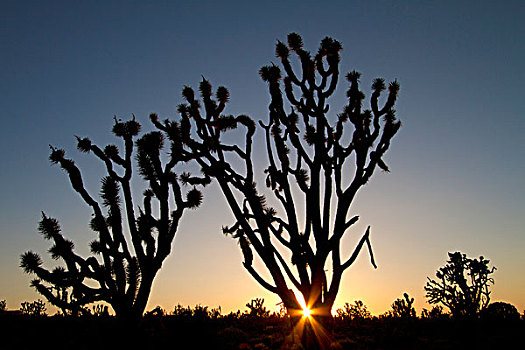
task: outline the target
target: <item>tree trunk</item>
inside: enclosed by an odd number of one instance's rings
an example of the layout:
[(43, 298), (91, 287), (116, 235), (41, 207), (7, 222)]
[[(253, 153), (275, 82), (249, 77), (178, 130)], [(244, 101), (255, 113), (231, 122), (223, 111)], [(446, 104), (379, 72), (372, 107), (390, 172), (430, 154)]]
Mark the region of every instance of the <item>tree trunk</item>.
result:
[(155, 275), (155, 273), (149, 273), (147, 274), (143, 274), (140, 282), (140, 286), (133, 307), (133, 313), (135, 318), (141, 318), (147, 305), (151, 291), (151, 289)]

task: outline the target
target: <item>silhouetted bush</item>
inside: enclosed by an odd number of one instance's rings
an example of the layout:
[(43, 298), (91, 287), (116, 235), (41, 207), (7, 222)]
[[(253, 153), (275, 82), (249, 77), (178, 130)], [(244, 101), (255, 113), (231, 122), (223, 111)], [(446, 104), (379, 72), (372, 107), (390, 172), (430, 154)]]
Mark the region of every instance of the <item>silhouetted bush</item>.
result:
[[(27, 317), (23, 315), (0, 313), (0, 329), (2, 333), (1, 349), (30, 349), (42, 347), (43, 342), (48, 341), (53, 343), (53, 350), (64, 349), (86, 350), (95, 348), (100, 350), (131, 349), (159, 349), (163, 348), (228, 350), (241, 348), (250, 349), (300, 349), (301, 332), (292, 325), (289, 318), (268, 317), (262, 318), (239, 317), (235, 318), (222, 317), (218, 318), (184, 318), (171, 315), (146, 317), (133, 327), (121, 324), (115, 317), (95, 317), (89, 316), (73, 317)], [(432, 350), (449, 349), (506, 349), (515, 348), (522, 340), (524, 321), (504, 322), (482, 318), (478, 319), (412, 319), (409, 323), (404, 319), (395, 317), (381, 318), (374, 317), (358, 322), (351, 323), (336, 317), (329, 336), (330, 343), (326, 349), (427, 349)], [(199, 310), (210, 309), (205, 306), (199, 306)]]
[(108, 307), (107, 305), (95, 304), (97, 305), (92, 305), (92, 315), (96, 317), (109, 317), (109, 312)]
[(416, 312), (413, 306), (414, 298), (410, 298), (408, 294), (404, 293), (403, 295), (404, 299), (399, 299), (401, 298), (396, 299), (392, 305), (392, 310), (391, 314), (393, 318), (394, 317), (405, 319), (416, 318)]
[(496, 321), (511, 320), (515, 321), (520, 319), (520, 315), (516, 307), (511, 304), (504, 302), (496, 302), (489, 304), (486, 308), (481, 311), (481, 315), (484, 319)]
[(264, 299), (262, 298), (251, 299), (250, 303), (247, 303), (246, 306), (249, 310), (245, 315), (251, 318), (262, 318), (269, 317), (270, 313), (263, 304), (264, 304)]
[(185, 307), (179, 304), (175, 306), (175, 307), (171, 315), (182, 319), (205, 320), (214, 319), (218, 319), (222, 317), (221, 312), (221, 307), (211, 309), (207, 306), (203, 306), (198, 303), (193, 309), (189, 306)]
[(44, 302), (42, 300), (38, 299), (37, 301), (31, 302), (22, 302), (21, 305), (20, 311), (25, 315), (27, 315), (37, 317), (47, 316), (47, 309)]
[(348, 303), (348, 302), (344, 304), (343, 308), (337, 309), (337, 318), (347, 321), (353, 321), (366, 319), (370, 319), (372, 316), (370, 312), (367, 309), (366, 305), (360, 300), (356, 300), (353, 305)]
[(144, 317), (162, 317), (166, 315), (166, 313), (164, 309), (160, 306), (156, 306), (155, 308), (145, 313)]
[(439, 305), (435, 305), (429, 310), (423, 308), (421, 314), (421, 318), (426, 319), (434, 319), (432, 320), (439, 319), (445, 319), (450, 317), (450, 314), (446, 313), (443, 311), (443, 307)]

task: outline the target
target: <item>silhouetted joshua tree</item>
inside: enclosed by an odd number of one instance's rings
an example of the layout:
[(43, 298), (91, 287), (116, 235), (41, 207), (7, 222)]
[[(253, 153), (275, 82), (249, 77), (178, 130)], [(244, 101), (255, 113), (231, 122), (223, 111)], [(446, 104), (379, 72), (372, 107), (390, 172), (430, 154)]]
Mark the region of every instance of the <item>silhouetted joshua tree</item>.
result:
[[(350, 207), (359, 189), (367, 183), (377, 167), (389, 171), (382, 158), (401, 124), (395, 117), (394, 105), (399, 89), (398, 82), (390, 82), (388, 95), (382, 107), (378, 106), (379, 97), (386, 87), (383, 79), (375, 79), (372, 85), (371, 110), (363, 109), (364, 94), (359, 90), (359, 73), (354, 71), (345, 75), (350, 84), (348, 91), (348, 105), (334, 118), (329, 118), (327, 101), (335, 91), (339, 75), (341, 43), (328, 37), (322, 40), (319, 50), (313, 58), (303, 49), (302, 38), (294, 32), (288, 36), (288, 45), (278, 41), (275, 55), (280, 58), (285, 72), (283, 93), (281, 83), (281, 70), (275, 65), (260, 68), (260, 76), (268, 84), (271, 98), (268, 123), (259, 122), (265, 134), (268, 165), (265, 171), (267, 185), (282, 209), (271, 208), (256, 185), (252, 155), (256, 123), (246, 115), (235, 116), (222, 114), (229, 99), (229, 91), (223, 87), (217, 88), (214, 100), (211, 84), (203, 78), (199, 88), (203, 106), (190, 87), (184, 87), (182, 94), (187, 103), (179, 106), (180, 124), (169, 121), (159, 122), (155, 114), (151, 119), (159, 129), (183, 135), (187, 157), (195, 157), (204, 174), (216, 179), (236, 219), (232, 226), (223, 228), (223, 232), (238, 240), (244, 259), (244, 267), (264, 288), (279, 295), (290, 314), (300, 315), (301, 306), (288, 281), (299, 291), (315, 314), (331, 317), (331, 310), (339, 289), (343, 272), (353, 264), (365, 243), (370, 251), (372, 263), (375, 267), (370, 240), (370, 227), (366, 230), (351, 255), (341, 257), (340, 247), (342, 238), (357, 221), (359, 216), (349, 217)], [(232, 145), (221, 137), (228, 131), (239, 126), (245, 127), (244, 141), (231, 139)], [(268, 270), (271, 281), (267, 280), (254, 268), (254, 251)], [(290, 51), (298, 55), (302, 76), (295, 74), (290, 61)], [(332, 263), (331, 281), (327, 280), (326, 266), (330, 254)], [(290, 252), (290, 261), (286, 260), (282, 250)], [(284, 97), (289, 101), (289, 107), (285, 106)], [(305, 206), (304, 216), (300, 211)], [(355, 166), (349, 164), (352, 158)]]
[[(43, 214), (38, 228), (43, 236), (54, 243), (49, 252), (54, 259), (63, 259), (65, 267), (60, 266), (51, 271), (42, 267), (42, 261), (38, 254), (29, 251), (21, 256), (21, 266), (25, 272), (36, 274), (38, 278), (32, 281), (32, 286), (52, 303), (58, 307), (76, 314), (87, 304), (98, 301), (105, 301), (111, 305), (119, 318), (135, 319), (141, 316), (148, 301), (153, 281), (163, 262), (170, 253), (173, 240), (181, 217), (186, 209), (199, 207), (203, 196), (195, 186), (208, 184), (209, 179), (193, 177), (185, 172), (179, 178), (174, 172), (175, 166), (186, 160), (179, 150), (182, 144), (176, 139), (169, 139), (169, 154), (163, 163), (164, 136), (161, 132), (153, 131), (134, 141), (140, 131), (141, 126), (134, 118), (123, 123), (115, 118), (112, 132), (125, 143), (123, 156), (116, 145), (108, 145), (103, 150), (86, 138), (77, 138), (79, 151), (93, 154), (104, 163), (108, 175), (102, 179), (101, 197), (103, 206), (86, 190), (80, 170), (71, 159), (66, 158), (64, 150), (51, 147), (50, 161), (60, 165), (68, 174), (72, 187), (92, 209), (91, 229), (97, 233), (98, 238), (89, 244), (93, 255), (85, 259), (74, 252), (74, 244), (62, 235), (58, 221)], [(130, 183), (133, 172), (132, 160), (134, 148), (140, 174), (150, 187), (142, 194), (142, 206), (137, 213)], [(194, 185), (190, 190), (184, 191), (180, 183)]]
[(494, 283), (494, 279), (488, 276), (496, 269), (488, 266), (490, 261), (486, 259), (482, 256), (477, 259), (466, 258), (466, 255), (459, 252), (448, 253), (449, 259), (444, 267), (441, 267), (436, 273), (437, 280), (433, 280), (429, 278), (425, 287), (424, 287), (429, 304), (441, 303), (450, 309), (452, 316), (456, 318), (467, 317), (476, 317), (480, 311), (486, 307), (490, 301), (490, 296), (489, 285)]

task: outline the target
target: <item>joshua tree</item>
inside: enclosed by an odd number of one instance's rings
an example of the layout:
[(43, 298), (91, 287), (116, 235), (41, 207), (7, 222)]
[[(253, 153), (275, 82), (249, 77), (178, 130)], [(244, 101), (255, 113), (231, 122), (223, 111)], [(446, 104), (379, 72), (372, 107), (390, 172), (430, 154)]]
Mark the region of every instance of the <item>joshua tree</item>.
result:
[(459, 252), (448, 253), (449, 259), (446, 265), (438, 270), (436, 274), (437, 280), (433, 280), (429, 278), (425, 287), (424, 287), (429, 304), (441, 303), (450, 309), (452, 316), (456, 318), (461, 317), (474, 317), (478, 315), (479, 311), (486, 307), (490, 301), (490, 297), (489, 284), (494, 284), (494, 279), (488, 276), (494, 272), (495, 267), (489, 268), (489, 261), (482, 256), (478, 259), (471, 259), (466, 257), (466, 255)]
[[(122, 157), (117, 146), (108, 144), (103, 150), (86, 138), (77, 138), (79, 151), (93, 154), (104, 163), (108, 175), (102, 179), (101, 197), (102, 206), (86, 189), (79, 169), (71, 159), (66, 158), (64, 150), (51, 147), (50, 161), (60, 165), (68, 174), (72, 187), (92, 210), (91, 228), (98, 236), (89, 244), (93, 255), (85, 259), (74, 252), (74, 243), (63, 237), (58, 221), (43, 214), (39, 229), (43, 236), (54, 243), (49, 251), (53, 259), (63, 259), (65, 267), (60, 266), (51, 271), (42, 267), (42, 261), (38, 254), (28, 251), (21, 256), (21, 266), (25, 272), (35, 274), (39, 278), (32, 281), (32, 285), (53, 304), (74, 314), (78, 313), (84, 305), (98, 301), (105, 301), (112, 306), (117, 316), (124, 319), (134, 319), (141, 316), (148, 301), (153, 281), (163, 262), (170, 253), (173, 240), (181, 217), (186, 209), (198, 207), (202, 200), (202, 194), (194, 187), (185, 192), (180, 184), (204, 185), (210, 181), (205, 178), (196, 178), (184, 172), (179, 178), (173, 171), (177, 164), (186, 161), (179, 151), (181, 144), (177, 139), (169, 138), (170, 151), (166, 162), (162, 162), (164, 135), (157, 131), (147, 133), (134, 142), (142, 126), (134, 119), (124, 122), (115, 119), (112, 132), (125, 143)], [(149, 184), (142, 197), (142, 206), (137, 213), (130, 183), (133, 171), (132, 160), (134, 147), (140, 175)]]
[[(260, 68), (260, 77), (269, 84), (270, 100), (268, 121), (260, 124), (264, 132), (268, 164), (265, 170), (267, 187), (280, 208), (271, 208), (257, 185), (252, 158), (252, 143), (257, 124), (247, 115), (222, 115), (230, 94), (225, 87), (218, 87), (214, 100), (211, 84), (203, 78), (199, 88), (202, 105), (191, 87), (185, 87), (182, 93), (186, 103), (179, 106), (180, 124), (169, 121), (160, 122), (155, 114), (151, 119), (158, 128), (169, 133), (182, 134), (185, 145), (184, 152), (189, 157), (194, 157), (205, 174), (216, 179), (237, 221), (231, 226), (223, 228), (223, 232), (238, 240), (244, 259), (244, 267), (264, 288), (279, 295), (290, 315), (299, 315), (302, 308), (289, 283), (299, 291), (315, 314), (331, 317), (331, 310), (340, 286), (343, 272), (353, 264), (364, 245), (368, 247), (374, 267), (369, 226), (351, 254), (342, 256), (340, 249), (342, 238), (357, 221), (359, 216), (350, 217), (350, 207), (358, 190), (368, 182), (377, 167), (389, 171), (382, 158), (401, 124), (395, 117), (394, 105), (399, 89), (398, 82), (389, 83), (389, 93), (382, 107), (378, 106), (379, 97), (386, 87), (383, 79), (374, 79), (369, 109), (363, 109), (364, 94), (359, 90), (360, 74), (354, 71), (345, 75), (351, 86), (347, 92), (348, 104), (339, 115), (329, 117), (328, 99), (335, 91), (339, 77), (340, 43), (328, 37), (322, 40), (319, 50), (313, 58), (303, 49), (302, 38), (294, 32), (288, 36), (288, 45), (278, 41), (275, 51), (284, 68), (284, 94), (281, 85), (281, 70), (275, 65)], [(245, 128), (244, 138), (231, 145), (222, 138), (223, 133), (238, 126)], [(253, 250), (267, 268), (271, 280), (266, 280), (255, 268)], [(296, 75), (290, 61), (290, 50), (297, 55), (303, 76)], [(332, 263), (330, 282), (325, 270), (330, 254)], [(289, 251), (290, 261), (286, 260), (283, 251)]]

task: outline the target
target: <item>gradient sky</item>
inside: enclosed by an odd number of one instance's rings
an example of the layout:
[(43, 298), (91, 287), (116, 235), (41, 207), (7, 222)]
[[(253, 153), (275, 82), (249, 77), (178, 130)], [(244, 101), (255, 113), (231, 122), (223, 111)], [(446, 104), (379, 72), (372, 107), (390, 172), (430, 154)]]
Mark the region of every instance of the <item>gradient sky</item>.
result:
[[(65, 235), (74, 240), (79, 252), (88, 252), (87, 243), (95, 237), (88, 227), (91, 212), (72, 189), (63, 170), (48, 163), (49, 144), (64, 148), (83, 170), (90, 192), (97, 193), (103, 169), (93, 158), (77, 151), (73, 135), (88, 136), (99, 145), (115, 142), (110, 132), (113, 115), (127, 119), (133, 112), (146, 130), (150, 128), (147, 116), (152, 112), (174, 119), (176, 105), (182, 102), (181, 90), (184, 85), (197, 86), (203, 74), (216, 87), (223, 84), (230, 89), (231, 102), (226, 112), (267, 120), (268, 89), (258, 76), (259, 67), (275, 61), (274, 44), (294, 30), (302, 35), (307, 49), (315, 52), (324, 36), (331, 36), (343, 44), (341, 71), (360, 70), (363, 90), (369, 98), (373, 78), (398, 79), (401, 89), (396, 109), (403, 124), (386, 157), (391, 173), (378, 172), (357, 197), (352, 213), (360, 215), (360, 223), (344, 244), (348, 255), (368, 224), (372, 226), (371, 236), (378, 268), (374, 271), (366, 251), (345, 274), (335, 308), (360, 298), (374, 314), (384, 313), (404, 291), (415, 297), (418, 310), (426, 306), (423, 285), (447, 259), (447, 252), (461, 251), (472, 257), (485, 256), (497, 267), (491, 300), (510, 302), (523, 312), (525, 308), (525, 120), (524, 111), (525, 5), (523, 1), (271, 1), (122, 1), (0, 1), (0, 7), (0, 110), (2, 133), (0, 140), (0, 300), (6, 299), (8, 308), (17, 309), (22, 301), (41, 298), (29, 285), (30, 277), (19, 268), (19, 255), (28, 249), (39, 252), (44, 258), (49, 245), (36, 231), (41, 211), (60, 220)], [(215, 185), (206, 190), (202, 209), (185, 214), (171, 253), (156, 280), (147, 310), (159, 305), (170, 311), (175, 304), (221, 306), (224, 311), (242, 309), (251, 298), (265, 297), (265, 305), (273, 310), (279, 299), (261, 288), (241, 266), (242, 256), (235, 241), (222, 235), (220, 227), (234, 222)], [(336, 114), (344, 104), (345, 83), (343, 78), (330, 109)], [(256, 158), (260, 170), (266, 165), (264, 156)]]

